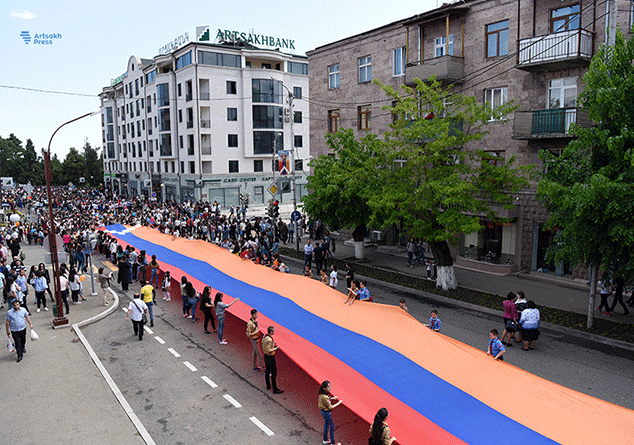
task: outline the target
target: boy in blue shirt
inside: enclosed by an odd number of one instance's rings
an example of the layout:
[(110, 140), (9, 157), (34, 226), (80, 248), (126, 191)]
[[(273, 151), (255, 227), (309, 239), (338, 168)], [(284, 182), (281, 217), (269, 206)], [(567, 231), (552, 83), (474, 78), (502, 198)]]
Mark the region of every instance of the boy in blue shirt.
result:
[(431, 316), (429, 324), (425, 326), (427, 326), (432, 330), (437, 332), (441, 331), (442, 323), (438, 317), (438, 314), (436, 309), (435, 309), (431, 311)]
[(490, 339), (488, 348), (487, 355), (491, 355), (496, 360), (504, 361), (503, 356), (505, 352), (505, 348), (503, 344), (498, 337), (498, 332), (495, 328), (490, 331)]

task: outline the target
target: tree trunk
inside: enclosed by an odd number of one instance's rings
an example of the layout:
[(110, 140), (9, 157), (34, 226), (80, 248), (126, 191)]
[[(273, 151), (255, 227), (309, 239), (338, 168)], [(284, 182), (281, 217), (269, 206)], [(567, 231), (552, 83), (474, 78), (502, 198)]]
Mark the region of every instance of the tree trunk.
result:
[(596, 299), (596, 292), (598, 275), (598, 271), (599, 267), (598, 264), (592, 264), (590, 272), (590, 290), (588, 311), (587, 324), (587, 328), (590, 329), (593, 327), (593, 322), (594, 314)]
[(454, 272), (453, 262), (447, 241), (443, 241), (441, 242), (429, 242), (430, 247), (434, 256), (438, 268), (436, 283), (436, 287), (446, 290), (456, 289), (457, 283)]
[(353, 238), (355, 242), (355, 259), (364, 259), (364, 239), (366, 231), (365, 224), (360, 226), (356, 226), (353, 232)]

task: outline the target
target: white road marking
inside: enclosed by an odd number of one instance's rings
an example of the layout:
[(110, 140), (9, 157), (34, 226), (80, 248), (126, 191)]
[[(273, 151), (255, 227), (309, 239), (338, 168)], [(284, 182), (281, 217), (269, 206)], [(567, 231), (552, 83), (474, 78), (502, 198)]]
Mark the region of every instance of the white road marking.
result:
[(275, 433), (271, 430), (259, 420), (254, 416), (249, 419), (250, 420), (263, 431), (269, 436), (275, 435), (273, 434)]
[(180, 357), (180, 354), (176, 352), (173, 348), (168, 348), (167, 350), (173, 355), (177, 358)]
[(205, 382), (211, 387), (214, 388), (218, 387), (218, 385), (207, 377), (208, 376), (201, 376), (201, 379)]
[(165, 344), (165, 342), (161, 337), (157, 336), (155, 336), (154, 339), (161, 344)]
[(196, 372), (197, 370), (197, 368), (189, 362), (188, 361), (184, 361), (183, 364), (189, 369), (193, 372)]
[(148, 334), (152, 335), (153, 333), (153, 332), (149, 327), (145, 326), (144, 325), (144, 329)]
[(231, 396), (229, 394), (225, 394), (223, 397), (228, 401), (235, 407), (237, 408), (241, 408), (242, 406), (240, 403)]
[(125, 307), (120, 308), (125, 312), (127, 312), (127, 308)]

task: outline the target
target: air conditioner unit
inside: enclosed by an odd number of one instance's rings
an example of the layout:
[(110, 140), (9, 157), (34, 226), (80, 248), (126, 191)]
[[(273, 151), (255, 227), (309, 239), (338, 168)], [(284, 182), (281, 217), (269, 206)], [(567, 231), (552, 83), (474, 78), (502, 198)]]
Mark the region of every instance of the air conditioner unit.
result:
[(202, 179), (195, 179), (194, 184), (195, 182), (195, 186), (202, 186), (203, 182)]
[(284, 111), (283, 111), (286, 116), (290, 115), (291, 111), (289, 107), (284, 107)]

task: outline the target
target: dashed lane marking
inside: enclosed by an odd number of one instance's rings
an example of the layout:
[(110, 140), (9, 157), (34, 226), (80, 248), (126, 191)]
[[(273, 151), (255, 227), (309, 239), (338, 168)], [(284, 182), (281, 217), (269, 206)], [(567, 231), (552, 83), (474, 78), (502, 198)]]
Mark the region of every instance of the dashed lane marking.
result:
[(173, 355), (177, 358), (180, 357), (180, 354), (176, 352), (173, 348), (168, 348), (167, 350)]
[(254, 416), (249, 418), (249, 419), (265, 433), (269, 436), (275, 435), (273, 434), (275, 433), (271, 430), (259, 420)]
[(201, 379), (211, 387), (213, 388), (217, 388), (218, 386), (216, 383), (211, 380), (206, 376), (201, 376)]
[(188, 361), (184, 361), (183, 364), (189, 369), (193, 372), (196, 372), (197, 370), (197, 368), (189, 362)]
[(165, 342), (161, 337), (157, 336), (155, 336), (154, 339), (161, 344), (165, 344)]
[(153, 332), (149, 327), (145, 326), (144, 325), (144, 329), (148, 334), (153, 335)]
[(237, 408), (241, 408), (242, 406), (238, 401), (228, 394), (223, 395), (223, 397), (228, 401), (235, 407)]

